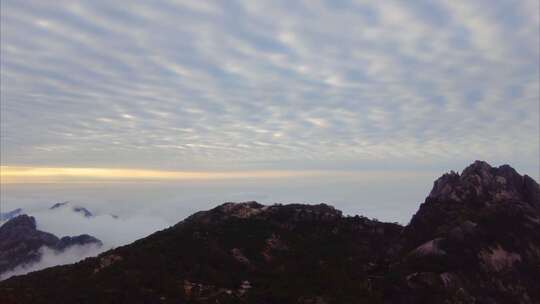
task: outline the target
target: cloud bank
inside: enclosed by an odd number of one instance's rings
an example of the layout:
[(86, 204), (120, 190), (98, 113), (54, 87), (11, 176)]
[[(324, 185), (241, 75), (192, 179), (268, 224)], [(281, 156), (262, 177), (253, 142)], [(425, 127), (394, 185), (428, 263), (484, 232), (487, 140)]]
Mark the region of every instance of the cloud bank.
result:
[(135, 215), (127, 217), (120, 217), (116, 218), (109, 214), (98, 214), (86, 219), (81, 213), (74, 212), (69, 208), (62, 208), (58, 210), (49, 210), (49, 209), (33, 211), (29, 212), (29, 215), (35, 216), (38, 229), (52, 233), (58, 236), (71, 235), (89, 234), (101, 240), (105, 249), (110, 249), (121, 245), (125, 245), (159, 230), (166, 228), (172, 224), (159, 217), (150, 215)]
[(18, 275), (22, 275), (31, 272), (36, 271), (55, 266), (75, 263), (87, 257), (96, 256), (105, 250), (94, 245), (86, 245), (84, 246), (73, 246), (61, 252), (57, 252), (45, 246), (39, 249), (41, 257), (39, 262), (21, 265), (9, 271), (0, 274), (0, 281)]
[(88, 234), (97, 238), (104, 244), (100, 246), (93, 244), (81, 246), (72, 246), (60, 252), (44, 246), (40, 250), (41, 259), (37, 262), (21, 265), (0, 275), (0, 280), (6, 279), (14, 275), (20, 275), (58, 265), (71, 264), (88, 257), (95, 256), (102, 252), (119, 246), (128, 244), (136, 240), (147, 236), (155, 232), (169, 227), (172, 223), (157, 215), (145, 214), (147, 215), (135, 214), (123, 217), (118, 215), (98, 213), (93, 215), (91, 210), (89, 215), (85, 216), (83, 212), (75, 212), (74, 208), (83, 206), (69, 202), (54, 209), (49, 209), (49, 205), (41, 204), (32, 206), (23, 204), (18, 205), (23, 208), (22, 212), (32, 216), (36, 219), (37, 229), (43, 231), (51, 233), (59, 237), (68, 236), (75, 236), (83, 234)]
[(435, 162), (459, 167), (475, 159), (484, 159), (494, 163), (509, 162), (535, 176), (539, 165), (539, 1), (417, 1), (405, 3), (398, 1), (170, 1), (145, 3), (128, 1), (3, 1), (1, 5), (1, 110), (2, 165), (145, 168), (183, 170), (278, 169), (345, 169), (368, 166), (423, 167)]

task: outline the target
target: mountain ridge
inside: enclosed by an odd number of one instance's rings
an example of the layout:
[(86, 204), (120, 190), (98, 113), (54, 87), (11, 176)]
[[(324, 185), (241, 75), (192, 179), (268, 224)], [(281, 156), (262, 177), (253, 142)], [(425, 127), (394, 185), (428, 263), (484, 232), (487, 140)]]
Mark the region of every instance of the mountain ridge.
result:
[[(256, 202), (226, 203), (210, 210), (197, 212), (175, 225), (129, 244), (75, 264), (57, 267), (10, 279), (0, 283), (0, 301), (7, 303), (52, 303), (63, 300), (79, 303), (395, 303), (534, 303), (540, 301), (540, 291), (535, 287), (540, 278), (540, 214), (539, 210), (540, 186), (530, 177), (520, 175), (509, 166), (492, 167), (485, 162), (477, 161), (458, 174), (452, 171), (436, 180), (430, 193), (408, 225), (381, 222), (361, 216), (344, 216), (340, 211), (329, 205), (263, 205)], [(56, 293), (61, 286), (65, 290), (59, 298)]]

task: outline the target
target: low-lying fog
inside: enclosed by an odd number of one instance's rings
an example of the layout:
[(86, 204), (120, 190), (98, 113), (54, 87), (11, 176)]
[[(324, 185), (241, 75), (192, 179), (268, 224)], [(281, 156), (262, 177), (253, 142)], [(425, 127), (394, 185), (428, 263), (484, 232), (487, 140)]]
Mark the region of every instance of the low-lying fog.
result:
[[(2, 213), (21, 207), (24, 212), (36, 218), (38, 229), (52, 233), (60, 237), (68, 235), (90, 234), (101, 240), (104, 245), (101, 249), (91, 248), (76, 248), (60, 255), (44, 249), (41, 263), (22, 267), (7, 275), (20, 274), (60, 264), (71, 263), (85, 257), (95, 255), (102, 251), (128, 243), (175, 224), (196, 211), (210, 209), (224, 202), (232, 201), (236, 202), (254, 200), (264, 204), (283, 203), (325, 203), (333, 205), (348, 215), (358, 214), (381, 220), (406, 224), (430, 190), (434, 180), (441, 173), (408, 173), (390, 174), (372, 173), (354, 174), (307, 178), (303, 177), (278, 179), (252, 180), (245, 179), (228, 181), (131, 182), (53, 183), (31, 184), (3, 184), (1, 190)], [(73, 212), (70, 208), (49, 209), (54, 203), (69, 201), (71, 206), (85, 207), (95, 215), (87, 219), (80, 213)]]

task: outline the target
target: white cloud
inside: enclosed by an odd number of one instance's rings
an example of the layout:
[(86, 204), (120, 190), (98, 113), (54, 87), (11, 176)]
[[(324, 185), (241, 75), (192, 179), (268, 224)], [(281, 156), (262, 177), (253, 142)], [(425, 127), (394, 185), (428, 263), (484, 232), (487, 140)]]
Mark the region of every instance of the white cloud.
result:
[(97, 238), (103, 242), (104, 247), (108, 249), (130, 243), (140, 238), (147, 236), (156, 231), (166, 228), (172, 224), (159, 217), (135, 214), (125, 217), (120, 217), (116, 219), (109, 214), (98, 214), (90, 218), (85, 218), (79, 213), (73, 212), (70, 208), (53, 209), (36, 209), (28, 213), (36, 218), (38, 229), (52, 233), (58, 236), (88, 234)]
[[(76, 245), (59, 252), (47, 247), (42, 247), (40, 251), (41, 257), (39, 261), (32, 263), (20, 265), (13, 269), (0, 275), (0, 280), (6, 279), (14, 275), (20, 275), (58, 265), (71, 264), (88, 257), (95, 256), (102, 252), (119, 246), (128, 244), (136, 240), (147, 236), (157, 231), (167, 228), (181, 219), (188, 214), (179, 215), (171, 221), (165, 219), (164, 214), (168, 213), (172, 214), (170, 210), (171, 206), (166, 204), (157, 213), (149, 212), (152, 208), (147, 206), (130, 213), (122, 212), (121, 216), (107, 212), (96, 212), (93, 217), (84, 217), (82, 213), (73, 211), (73, 207), (82, 205), (74, 203), (55, 209), (49, 209), (50, 203), (45, 203), (39, 199), (33, 198), (21, 199), (21, 197), (14, 198), (10, 196), (10, 189), (2, 189), (7, 193), (7, 197), (3, 195), (2, 202), (9, 202), (8, 206), (14, 204), (23, 208), (23, 213), (33, 216), (36, 220), (38, 230), (49, 232), (59, 237), (87, 234), (97, 238), (102, 242), (102, 247), (92, 244), (80, 246)], [(102, 200), (84, 206), (94, 212), (93, 208), (111, 211), (123, 211), (108, 207)], [(68, 190), (65, 195), (70, 195)]]
[(22, 275), (31, 272), (40, 270), (54, 266), (60, 265), (71, 264), (79, 261), (88, 257), (96, 256), (100, 253), (104, 251), (104, 249), (93, 245), (88, 245), (80, 246), (79, 245), (70, 247), (62, 252), (58, 252), (45, 246), (39, 249), (41, 258), (38, 262), (21, 265), (9, 271), (0, 274), (0, 281), (4, 280), (16, 275)]

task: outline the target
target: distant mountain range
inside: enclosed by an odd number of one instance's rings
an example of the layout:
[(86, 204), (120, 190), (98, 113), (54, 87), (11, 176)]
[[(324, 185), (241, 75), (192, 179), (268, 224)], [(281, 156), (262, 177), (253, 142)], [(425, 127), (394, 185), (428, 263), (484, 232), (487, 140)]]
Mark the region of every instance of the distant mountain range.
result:
[[(0, 276), (4, 273), (22, 266), (26, 266), (40, 262), (42, 255), (41, 249), (46, 248), (52, 250), (58, 255), (74, 246), (93, 245), (100, 247), (103, 245), (100, 240), (92, 236), (85, 234), (74, 236), (65, 236), (60, 238), (50, 233), (38, 230), (35, 217), (24, 214), (23, 209), (19, 208), (12, 211), (2, 214), (2, 220), (7, 221), (0, 228)], [(93, 217), (92, 213), (85, 208), (81, 207), (73, 207), (72, 210), (81, 214), (85, 217)], [(57, 203), (48, 209), (52, 210), (63, 207), (67, 207), (68, 203)]]
[[(73, 205), (69, 202), (63, 202), (59, 203), (55, 203), (47, 209), (52, 211), (63, 210), (70, 210), (81, 215), (86, 218), (91, 218), (95, 216), (90, 210), (84, 207), (76, 205)], [(4, 213), (0, 213), (0, 222), (6, 222), (15, 217), (22, 214), (27, 213), (22, 208), (18, 208)], [(113, 214), (109, 214), (109, 216), (115, 219), (119, 218), (118, 216)]]
[(75, 206), (70, 206), (70, 203), (68, 202), (64, 202), (62, 203), (57, 203), (50, 207), (49, 209), (52, 210), (66, 208), (71, 207), (71, 211), (72, 210), (75, 212), (82, 214), (84, 217), (89, 218), (93, 217), (94, 216), (92, 212), (91, 212), (87, 209), (83, 207)]
[(226, 203), (211, 210), (196, 213), (174, 226), (127, 245), (75, 264), (51, 268), (0, 282), (0, 303), (7, 303), (292, 303), (316, 304), (351, 303), (540, 303), (540, 186), (529, 176), (522, 176), (509, 166), (492, 167), (485, 162), (477, 161), (458, 174), (452, 171), (436, 180), (432, 190), (408, 225), (385, 223), (359, 216), (343, 216), (339, 210), (327, 205), (262, 205), (255, 202)]

